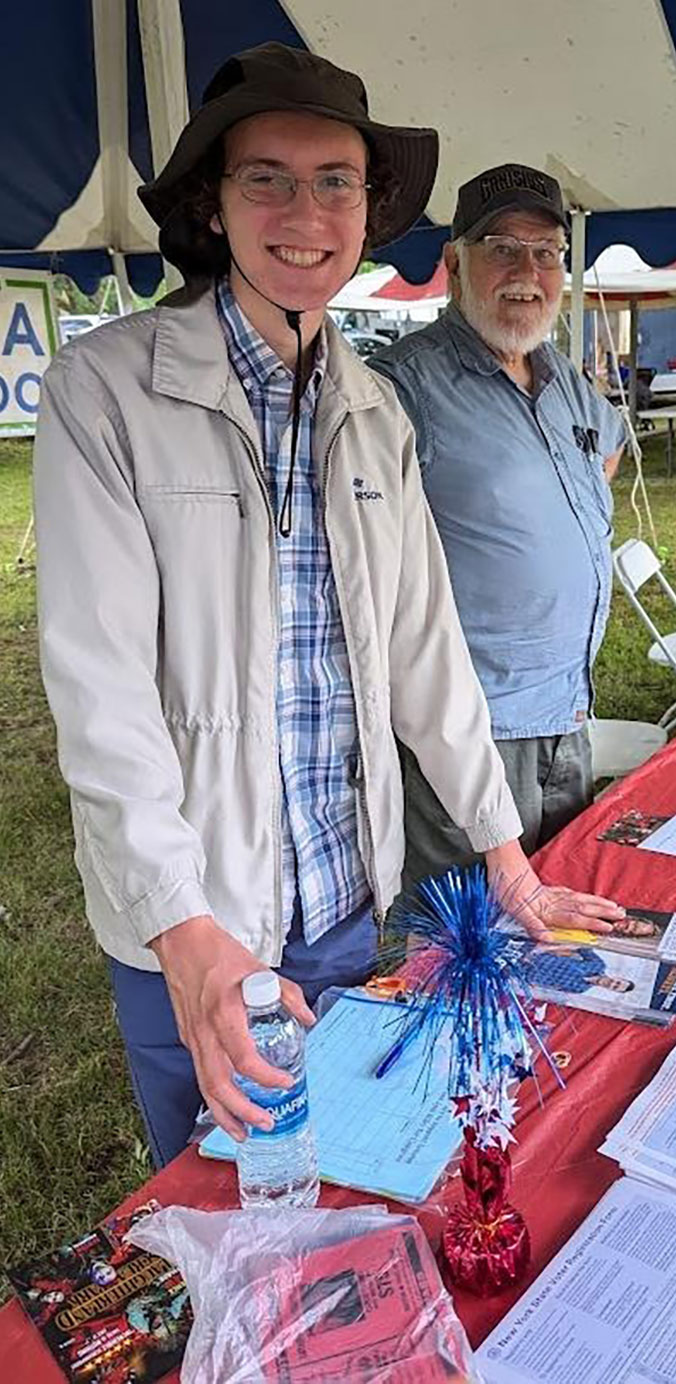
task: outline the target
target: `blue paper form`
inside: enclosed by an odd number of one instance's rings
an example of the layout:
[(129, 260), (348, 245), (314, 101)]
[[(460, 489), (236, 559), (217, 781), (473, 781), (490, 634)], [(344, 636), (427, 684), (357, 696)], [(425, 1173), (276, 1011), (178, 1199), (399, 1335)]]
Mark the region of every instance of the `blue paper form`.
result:
[[(432, 1066), (424, 1070), (425, 1038), (417, 1037), (398, 1062), (381, 1080), (375, 1079), (374, 1071), (396, 1039), (402, 1015), (402, 1005), (370, 998), (361, 993), (346, 991), (307, 1036), (307, 1071), (311, 1113), (317, 1141), (320, 1175), (323, 1179), (408, 1202), (421, 1202), (430, 1194), (437, 1179), (461, 1141), (461, 1127), (451, 1118), (448, 1091), (448, 1034), (440, 1036)], [(217, 1158), (234, 1158), (236, 1145), (219, 1127), (200, 1144), (201, 1154)]]

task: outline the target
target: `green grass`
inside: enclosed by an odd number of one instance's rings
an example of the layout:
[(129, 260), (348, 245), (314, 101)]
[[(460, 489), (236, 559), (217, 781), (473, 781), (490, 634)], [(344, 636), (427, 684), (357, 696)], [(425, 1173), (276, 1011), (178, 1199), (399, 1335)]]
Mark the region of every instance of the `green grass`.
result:
[(0, 1266), (54, 1244), (92, 1223), (113, 1206), (147, 1172), (147, 1157), (127, 1087), (123, 1052), (114, 1021), (104, 959), (97, 951), (84, 916), (81, 890), (73, 863), (68, 796), (57, 769), (54, 730), (38, 672), (34, 572), (16, 570), (14, 561), (30, 515), (30, 443), (3, 440), (0, 444)]
[[(148, 1161), (127, 1083), (123, 1054), (113, 1015), (105, 964), (94, 944), (84, 916), (81, 890), (73, 863), (68, 799), (56, 765), (55, 739), (38, 672), (34, 573), (16, 571), (15, 560), (30, 512), (30, 443), (4, 440), (0, 444), (0, 936), (0, 1262), (13, 1262), (83, 1230), (115, 1205), (148, 1172)], [(598, 714), (656, 719), (676, 696), (676, 676), (647, 662), (648, 637), (622, 595), (615, 595), (607, 638), (597, 665)], [(657, 437), (646, 444), (646, 472), (659, 539), (667, 557), (667, 572), (676, 581), (676, 479), (665, 479), (663, 442)], [(615, 485), (617, 540), (636, 532), (629, 506), (628, 465)]]
[[(670, 704), (676, 700), (676, 675), (672, 670), (650, 662), (646, 656), (653, 640), (622, 592), (614, 592), (610, 619), (605, 639), (595, 666), (595, 682), (597, 693), (596, 714), (600, 717), (657, 721)], [(663, 433), (640, 439), (644, 454), (644, 469), (649, 500), (658, 539), (658, 547), (667, 578), (676, 590), (676, 474), (669, 479), (665, 473), (665, 446)], [(613, 486), (615, 505), (615, 546), (637, 533), (636, 520), (630, 501), (634, 472), (633, 461), (623, 458), (619, 474)], [(642, 599), (659, 629), (675, 629), (676, 614), (669, 600), (649, 588)], [(643, 538), (652, 543), (651, 535), (644, 515)]]

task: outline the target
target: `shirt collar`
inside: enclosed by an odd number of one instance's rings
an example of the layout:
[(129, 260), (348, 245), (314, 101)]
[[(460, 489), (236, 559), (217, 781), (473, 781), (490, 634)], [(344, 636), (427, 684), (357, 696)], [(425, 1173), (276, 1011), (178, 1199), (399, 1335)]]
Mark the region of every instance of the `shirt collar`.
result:
[[(451, 300), (444, 314), (444, 319), (452, 330), (455, 344), (462, 362), (465, 367), (484, 375), (492, 375), (504, 370), (498, 358), (466, 320), (457, 304)], [(553, 378), (554, 374), (549, 354), (550, 348), (547, 343), (541, 343), (531, 354), (534, 384), (533, 397), (541, 392), (545, 385)]]
[[(262, 389), (267, 389), (273, 379), (281, 386), (286, 385), (290, 391), (293, 385), (293, 371), (289, 369), (246, 317), (234, 296), (228, 279), (223, 277), (217, 285), (217, 302), (218, 312), (233, 366), (241, 380), (245, 377), (253, 377)], [(327, 345), (325, 328), (323, 324), (315, 345), (314, 366), (304, 394), (314, 404), (325, 374), (327, 359)]]

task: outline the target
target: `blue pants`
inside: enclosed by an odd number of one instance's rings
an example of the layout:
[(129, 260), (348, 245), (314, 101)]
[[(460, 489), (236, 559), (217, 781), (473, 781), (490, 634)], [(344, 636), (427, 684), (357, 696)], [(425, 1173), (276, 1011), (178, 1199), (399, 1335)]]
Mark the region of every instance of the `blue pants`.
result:
[[(118, 1022), (124, 1041), (135, 1098), (146, 1128), (148, 1142), (156, 1168), (162, 1167), (185, 1147), (202, 1101), (190, 1053), (180, 1041), (166, 982), (161, 974), (139, 970), (109, 958)], [(370, 904), (337, 925), (310, 947), (304, 941), (298, 908), (278, 972), (299, 984), (311, 1006), (322, 991), (332, 985), (345, 986), (362, 983), (374, 970), (377, 940)]]

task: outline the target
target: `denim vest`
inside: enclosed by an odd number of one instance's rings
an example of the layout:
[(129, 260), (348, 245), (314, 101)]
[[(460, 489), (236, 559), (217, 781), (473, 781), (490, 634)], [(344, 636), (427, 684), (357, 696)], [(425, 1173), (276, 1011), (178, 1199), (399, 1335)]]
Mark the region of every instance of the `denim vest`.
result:
[(591, 669), (604, 633), (611, 593), (612, 500), (602, 463), (624, 443), (622, 417), (575, 370), (568, 360), (547, 343), (531, 354), (534, 378), (532, 394), (518, 386), (453, 304), (437, 322), (374, 355), (369, 363), (392, 381), (414, 425), (425, 490), (440, 533), (467, 642), (490, 708), (494, 738), (509, 739), (568, 733), (583, 723), (593, 704)]

